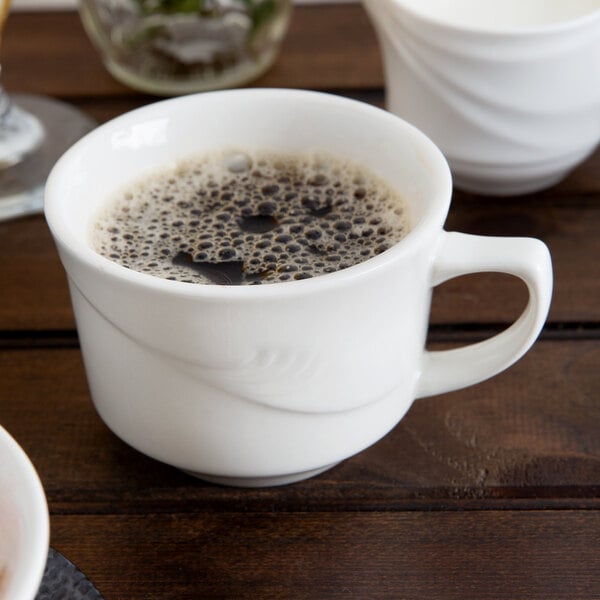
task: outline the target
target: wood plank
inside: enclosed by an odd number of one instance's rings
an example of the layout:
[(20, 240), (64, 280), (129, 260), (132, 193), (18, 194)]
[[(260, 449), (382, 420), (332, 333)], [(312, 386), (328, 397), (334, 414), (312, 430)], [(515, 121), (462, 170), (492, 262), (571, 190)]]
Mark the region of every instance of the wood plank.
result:
[(42, 216), (34, 216), (0, 223), (0, 281), (2, 281), (2, 302), (0, 302), (0, 329), (10, 330), (29, 329), (73, 329), (75, 325), (65, 275), (47, 225)]
[[(600, 150), (569, 178), (581, 183), (579, 196), (574, 191), (574, 183), (566, 181), (550, 192), (523, 198), (486, 199), (456, 192), (447, 222), (446, 229), (486, 235), (521, 235), (539, 237), (549, 245), (554, 260), (555, 286), (549, 321), (556, 323), (600, 323), (600, 261), (596, 260), (600, 253), (600, 206), (597, 201), (600, 188), (594, 191), (594, 186), (600, 186)], [(3, 283), (3, 300), (0, 304), (0, 330), (73, 329), (74, 324), (64, 273), (44, 219), (40, 216), (0, 223), (0, 279)], [(456, 279), (441, 286), (435, 291), (431, 319), (433, 324), (480, 323), (506, 323), (512, 321), (524, 307), (526, 300), (525, 288), (520, 282), (506, 276), (485, 274)]]
[(382, 510), (386, 508), (483, 507), (600, 507), (600, 377), (596, 368), (600, 362), (600, 340), (576, 341), (541, 341), (517, 364), (494, 379), (464, 390), (416, 402), (399, 425), (377, 444), (316, 478), (291, 486), (262, 490), (240, 490), (207, 484), (144, 456), (122, 443), (103, 425), (91, 404), (79, 351), (73, 348), (0, 350), (0, 422), (19, 440), (40, 472), (52, 510), (62, 512), (162, 512), (171, 510), (175, 502), (179, 510), (264, 510), (270, 506), (279, 510)]
[[(358, 4), (340, 6), (296, 7), (279, 59), (271, 70), (254, 83), (267, 87), (291, 87), (321, 89), (377, 88), (382, 86), (382, 72), (379, 52), (374, 33), (362, 7)], [(10, 16), (3, 41), (3, 83), (9, 91), (33, 92), (68, 98), (96, 96), (134, 95), (136, 93), (114, 80), (104, 67), (99, 56), (89, 40), (75, 12), (55, 12), (51, 13), (21, 13)]]
[(121, 516), (51, 516), (52, 545), (76, 564), (92, 580), (107, 600), (123, 598), (130, 600), (195, 600), (199, 598), (252, 598), (285, 600), (353, 598), (419, 600), (463, 600), (470, 597), (480, 600), (565, 600), (590, 600), (600, 597), (600, 515), (599, 511), (541, 512), (469, 512), (389, 513), (213, 514)]

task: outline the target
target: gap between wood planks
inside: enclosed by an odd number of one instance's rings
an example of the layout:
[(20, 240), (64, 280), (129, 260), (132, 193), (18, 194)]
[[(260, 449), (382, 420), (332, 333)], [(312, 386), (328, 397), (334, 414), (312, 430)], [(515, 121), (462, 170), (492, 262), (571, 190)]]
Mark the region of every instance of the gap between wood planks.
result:
[[(68, 329), (44, 330), (26, 330), (0, 330), (0, 349), (65, 348), (73, 348), (80, 347), (76, 330)], [(508, 325), (504, 323), (463, 323), (459, 324), (434, 324), (430, 326), (428, 336), (428, 343), (471, 343), (485, 339), (505, 329)], [(592, 322), (574, 322), (570, 323), (547, 323), (538, 339), (547, 341), (562, 340), (591, 340), (600, 339), (600, 323)]]

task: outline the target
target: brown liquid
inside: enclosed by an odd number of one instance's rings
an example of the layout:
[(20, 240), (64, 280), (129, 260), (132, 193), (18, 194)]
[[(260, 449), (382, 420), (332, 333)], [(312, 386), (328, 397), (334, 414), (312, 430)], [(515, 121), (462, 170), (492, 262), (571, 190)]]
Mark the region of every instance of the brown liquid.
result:
[(177, 169), (157, 173), (130, 186), (102, 212), (95, 225), (92, 242), (96, 251), (123, 266), (159, 277), (194, 283), (239, 284), (257, 284), (303, 279), (340, 270), (364, 261), (384, 251), (401, 239), (409, 230), (406, 205), (396, 192), (372, 173), (356, 165), (327, 156), (306, 155), (250, 154), (236, 152), (210, 155), (183, 163)]

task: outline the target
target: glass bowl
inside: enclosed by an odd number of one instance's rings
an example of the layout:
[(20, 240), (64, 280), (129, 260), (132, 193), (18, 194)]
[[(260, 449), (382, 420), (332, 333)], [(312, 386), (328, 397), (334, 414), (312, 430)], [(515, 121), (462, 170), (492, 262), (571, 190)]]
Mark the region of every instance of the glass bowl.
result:
[(118, 80), (132, 88), (152, 94), (168, 96), (239, 86), (256, 78), (266, 71), (275, 60), (289, 23), (292, 7), (292, 0), (79, 0), (79, 12), (84, 26), (91, 40), (98, 50), (108, 71)]

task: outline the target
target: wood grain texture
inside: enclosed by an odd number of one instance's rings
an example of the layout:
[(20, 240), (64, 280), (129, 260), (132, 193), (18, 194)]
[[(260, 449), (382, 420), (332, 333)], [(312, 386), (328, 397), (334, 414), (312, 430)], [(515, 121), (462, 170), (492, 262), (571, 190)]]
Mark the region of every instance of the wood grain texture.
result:
[(76, 563), (91, 579), (108, 600), (196, 600), (200, 598), (259, 598), (263, 600), (370, 599), (517, 600), (592, 600), (600, 598), (600, 513), (596, 511), (515, 512), (331, 513), (223, 513), (213, 514), (122, 516), (52, 516), (52, 545)]
[(240, 490), (209, 485), (139, 454), (117, 439), (99, 419), (90, 401), (79, 349), (0, 350), (0, 421), (21, 443), (39, 470), (53, 512), (165, 512), (177, 506), (180, 511), (211, 510), (346, 510), (415, 509), (423, 505), (457, 507), (456, 501), (467, 501), (469, 508), (517, 505), (543, 507), (600, 506), (600, 376), (596, 368), (600, 361), (600, 341), (563, 341), (540, 341), (524, 359), (496, 378), (465, 390), (415, 402), (406, 417), (382, 441), (324, 474), (294, 486), (264, 490)]

